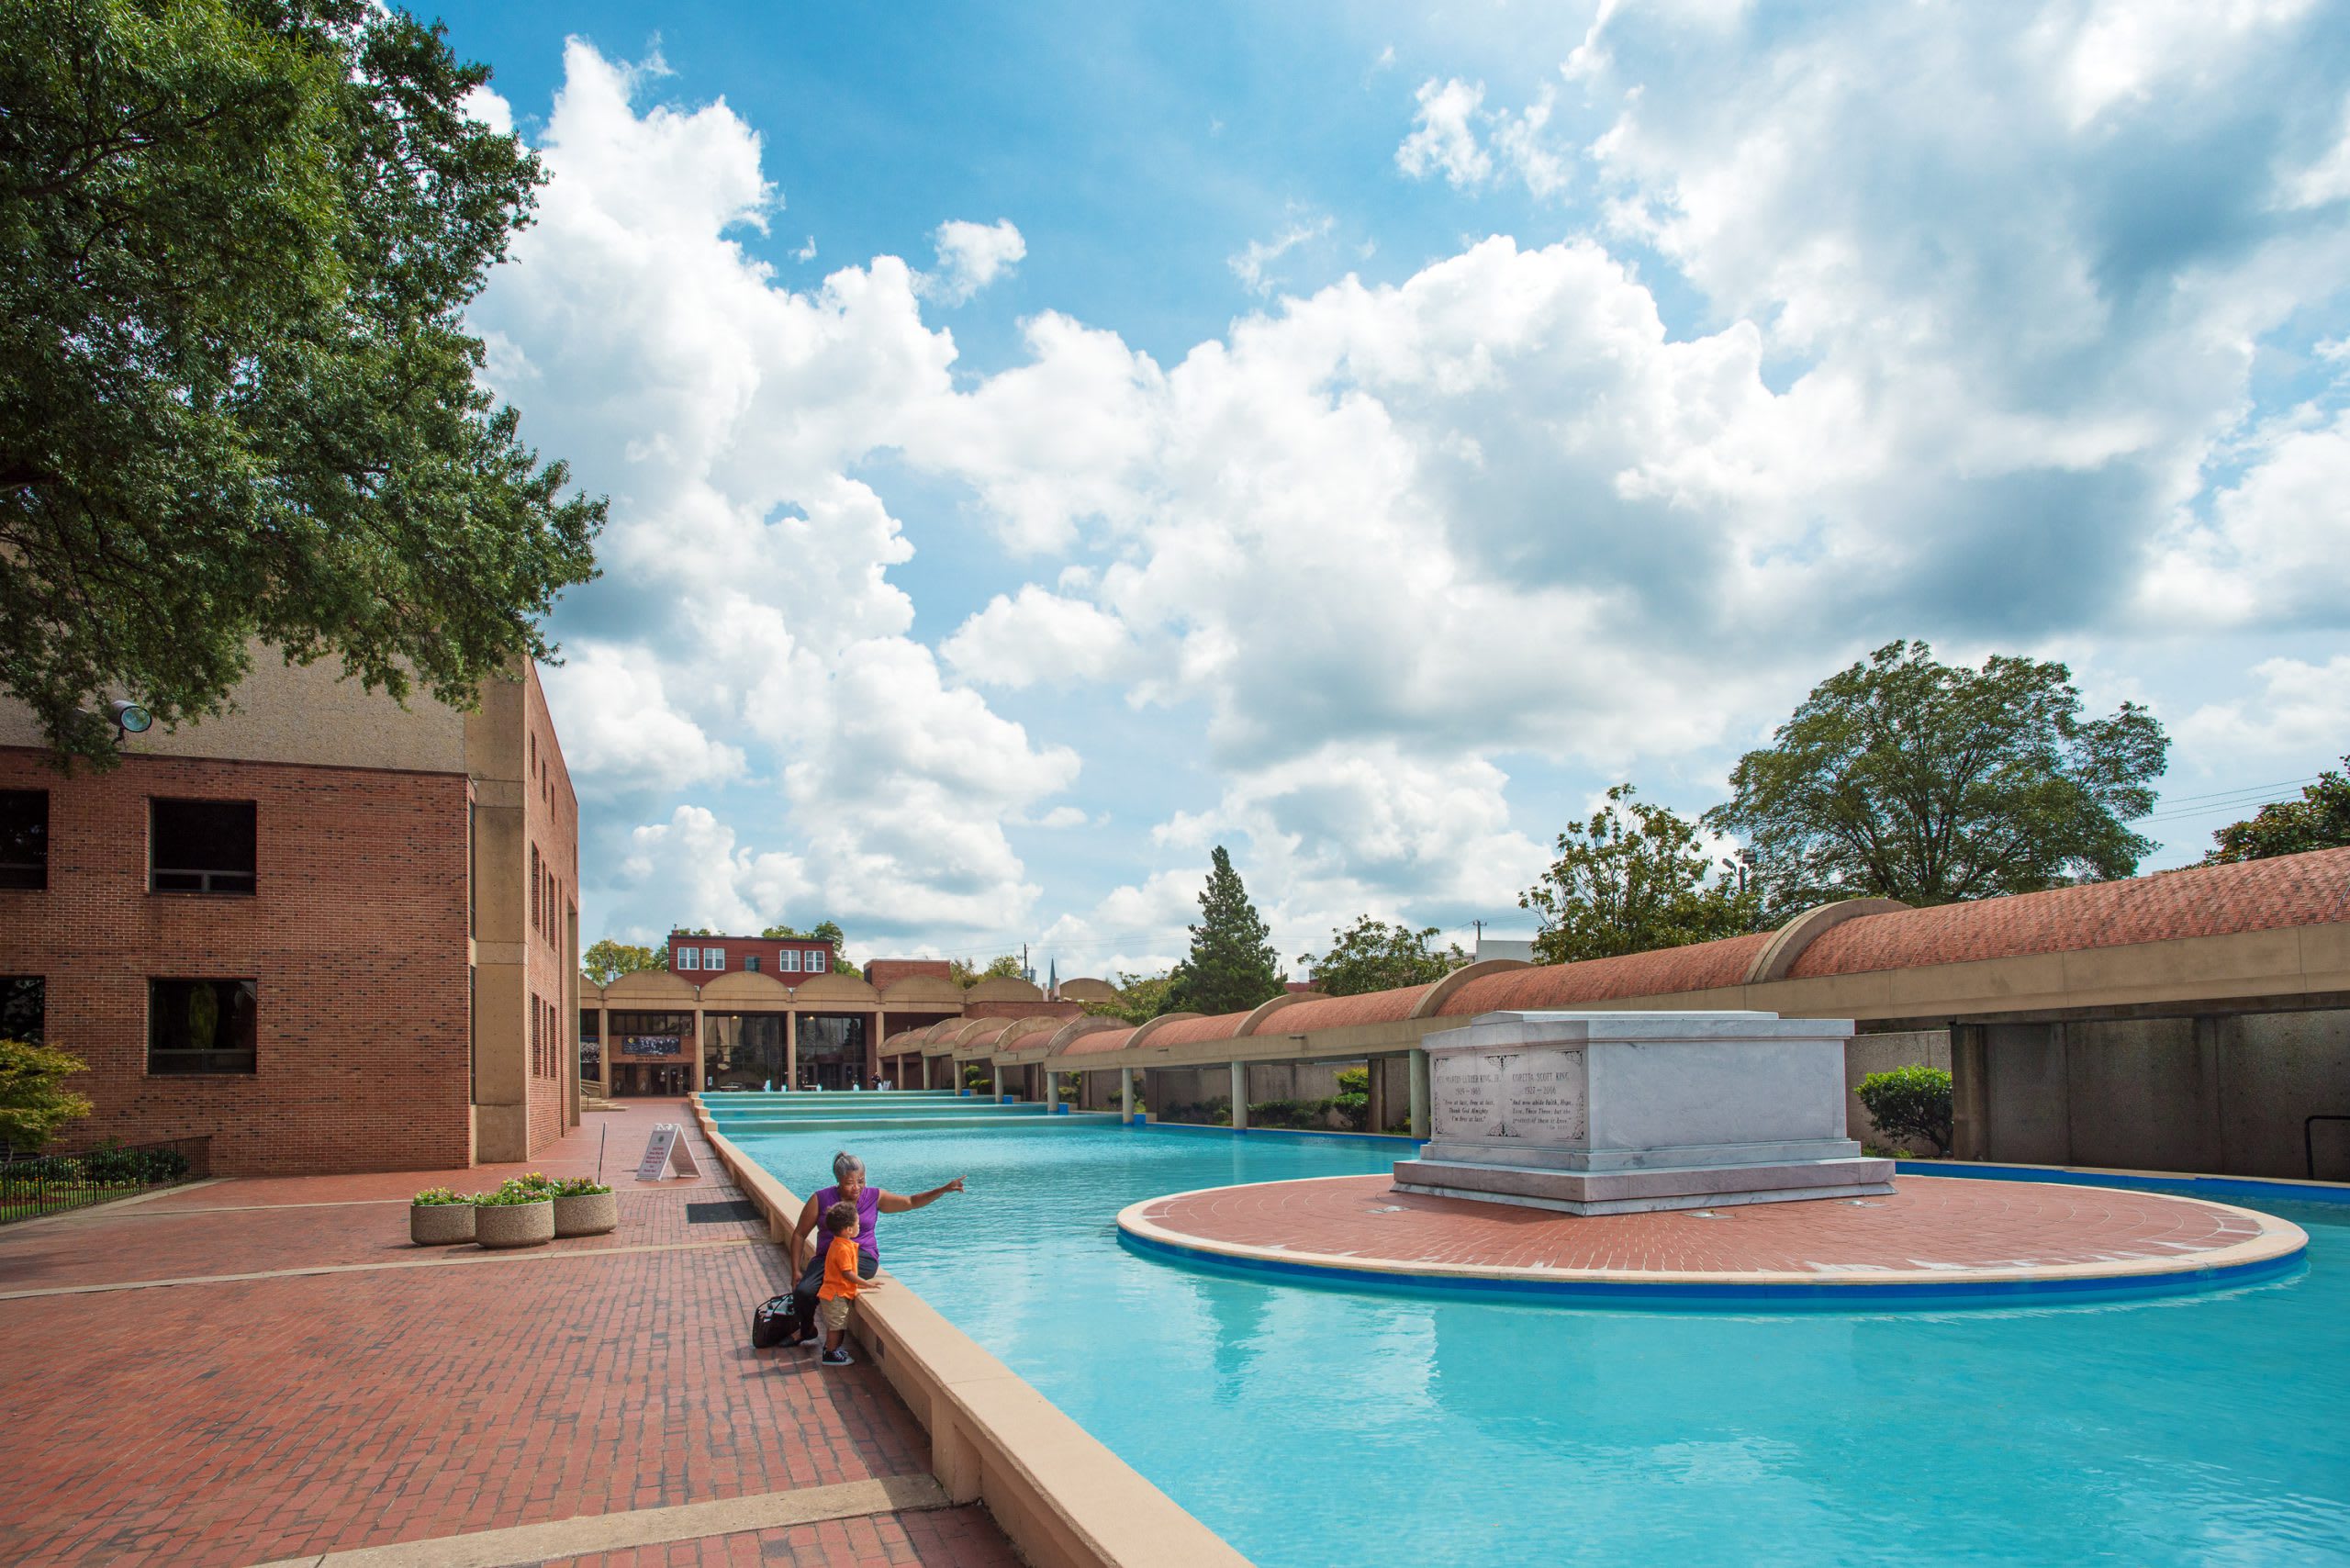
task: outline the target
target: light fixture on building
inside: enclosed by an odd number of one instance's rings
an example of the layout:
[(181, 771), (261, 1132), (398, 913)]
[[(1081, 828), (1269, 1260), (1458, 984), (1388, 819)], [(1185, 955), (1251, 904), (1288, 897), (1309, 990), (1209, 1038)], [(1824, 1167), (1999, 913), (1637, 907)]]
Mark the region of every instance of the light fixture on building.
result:
[(151, 727), (152, 714), (144, 707), (127, 700), (116, 699), (107, 703), (107, 715), (120, 734), (144, 733)]

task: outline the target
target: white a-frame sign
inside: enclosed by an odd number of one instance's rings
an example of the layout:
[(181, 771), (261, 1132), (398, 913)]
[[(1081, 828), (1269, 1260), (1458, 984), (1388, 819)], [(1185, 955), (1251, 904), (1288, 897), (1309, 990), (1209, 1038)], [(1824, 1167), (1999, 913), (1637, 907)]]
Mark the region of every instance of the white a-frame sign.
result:
[(674, 1177), (699, 1176), (699, 1168), (683, 1138), (681, 1127), (675, 1124), (659, 1124), (655, 1126), (635, 1176), (638, 1181), (657, 1181)]

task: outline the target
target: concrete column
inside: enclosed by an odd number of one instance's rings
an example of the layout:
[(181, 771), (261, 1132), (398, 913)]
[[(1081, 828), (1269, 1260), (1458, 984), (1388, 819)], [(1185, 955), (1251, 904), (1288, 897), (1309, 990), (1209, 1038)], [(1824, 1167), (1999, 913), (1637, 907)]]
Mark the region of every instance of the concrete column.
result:
[(692, 1011), (694, 1036), (693, 1054), (686, 1075), (688, 1093), (699, 1092), (704, 1087), (707, 1055), (705, 1011), (698, 1002)]
[(797, 1014), (788, 1009), (785, 1014), (786, 1036), (786, 1088), (795, 1092), (799, 1088), (797, 1070)]
[(1248, 1126), (1248, 1097), (1247, 1065), (1237, 1061), (1229, 1064), (1231, 1082), (1231, 1124), (1235, 1130), (1245, 1130)]
[(1988, 1057), (1986, 1028), (1982, 1025), (1953, 1024), (1950, 1029), (1953, 1109), (1953, 1158), (1964, 1160), (1983, 1160), (1990, 1158), (1990, 1132), (1988, 1110)]
[(1429, 1106), (1429, 1058), (1425, 1049), (1414, 1048), (1409, 1052), (1409, 1121), (1411, 1137), (1424, 1141), (1431, 1137)]
[(1005, 1090), (1002, 1068), (1000, 1064), (991, 1064), (993, 1076), (993, 1095), (996, 1103), (1001, 1103), (1004, 1097)]
[(610, 1025), (610, 1008), (599, 1007), (599, 1097), (609, 1101), (611, 1097), (612, 1064)]
[(1134, 1070), (1130, 1067), (1121, 1067), (1120, 1071), (1120, 1112), (1122, 1123), (1131, 1123), (1134, 1115)]
[(1044, 1069), (1041, 1072), (1043, 1086), (1043, 1097), (1049, 1114), (1057, 1114), (1059, 1108), (1059, 1074), (1053, 1070)]

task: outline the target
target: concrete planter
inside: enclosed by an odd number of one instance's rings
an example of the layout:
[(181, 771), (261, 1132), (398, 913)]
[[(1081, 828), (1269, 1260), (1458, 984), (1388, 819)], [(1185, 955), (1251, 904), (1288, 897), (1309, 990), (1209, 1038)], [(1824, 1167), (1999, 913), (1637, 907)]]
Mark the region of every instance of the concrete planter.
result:
[(519, 1248), (548, 1243), (555, 1237), (553, 1199), (520, 1204), (482, 1205), (476, 1209), (476, 1239), (485, 1249)]
[(411, 1204), (411, 1243), (421, 1246), (432, 1246), (471, 1242), (476, 1239), (476, 1206), (469, 1203), (450, 1204)]
[(553, 1204), (554, 1236), (565, 1238), (607, 1234), (616, 1229), (619, 1216), (616, 1193), (555, 1197)]

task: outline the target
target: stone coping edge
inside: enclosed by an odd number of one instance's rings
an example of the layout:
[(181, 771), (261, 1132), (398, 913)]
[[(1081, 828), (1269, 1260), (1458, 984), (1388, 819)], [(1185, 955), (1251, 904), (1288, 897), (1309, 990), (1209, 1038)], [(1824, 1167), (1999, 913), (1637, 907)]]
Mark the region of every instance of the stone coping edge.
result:
[[(2149, 1195), (2226, 1210), (2255, 1221), (2260, 1233), (2248, 1242), (2180, 1257), (2015, 1269), (1875, 1271), (1845, 1273), (1571, 1271), (1371, 1259), (1214, 1240), (1167, 1228), (1146, 1217), (1144, 1209), (1215, 1188), (1148, 1198), (1126, 1207), (1116, 1217), (1122, 1242), (1146, 1255), (1243, 1273), (1269, 1274), (1302, 1282), (1418, 1293), (1468, 1292), (1618, 1305), (1709, 1304), (1732, 1306), (1767, 1302), (1875, 1309), (1894, 1303), (1937, 1306), (1974, 1303), (1997, 1305), (2022, 1298), (2138, 1296), (2205, 1292), (2258, 1282), (2300, 1267), (2308, 1235), (2290, 1222), (2232, 1205), (2161, 1193)], [(1295, 1179), (1296, 1182), (1361, 1180), (1360, 1175)]]
[[(983, 1502), (1024, 1561), (1037, 1568), (1250, 1568), (1248, 1560), (1122, 1460), (886, 1270), (883, 1289), (859, 1298), (850, 1331), (931, 1437), (933, 1472), (953, 1503)], [(718, 1132), (697, 1097), (690, 1103), (703, 1137), (739, 1186), (767, 1216), (771, 1239), (787, 1240), (803, 1202)]]

